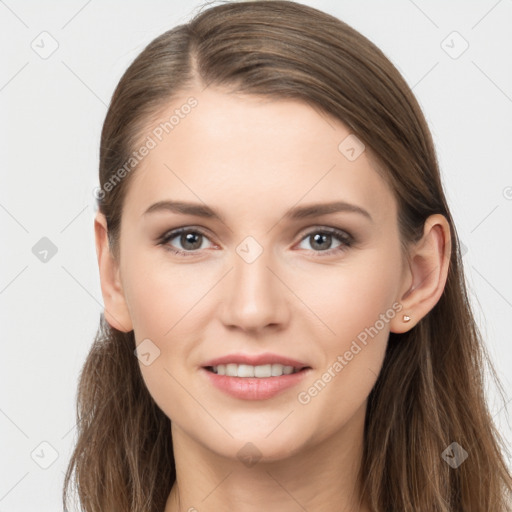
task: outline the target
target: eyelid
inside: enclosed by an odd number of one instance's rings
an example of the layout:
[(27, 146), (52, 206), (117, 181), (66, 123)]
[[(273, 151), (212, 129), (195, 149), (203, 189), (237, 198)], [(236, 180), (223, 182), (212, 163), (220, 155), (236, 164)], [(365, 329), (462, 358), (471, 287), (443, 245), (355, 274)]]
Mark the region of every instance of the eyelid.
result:
[(167, 231), (161, 236), (157, 240), (157, 245), (162, 245), (165, 249), (177, 254), (182, 254), (188, 256), (193, 256), (199, 253), (200, 250), (189, 251), (185, 251), (181, 249), (176, 249), (169, 245), (169, 241), (179, 236), (183, 233), (190, 232), (199, 234), (210, 241), (213, 245), (215, 243), (210, 240), (210, 235), (202, 228), (192, 225), (188, 226), (184, 226), (172, 229)]
[(354, 240), (351, 234), (345, 230), (338, 228), (328, 226), (318, 225), (315, 226), (311, 226), (306, 228), (302, 231), (302, 236), (300, 240), (302, 240), (306, 237), (314, 233), (319, 233), (317, 232), (332, 234), (342, 237), (348, 240)]
[(300, 244), (303, 241), (314, 234), (319, 233), (331, 235), (340, 242), (340, 246), (322, 251), (316, 251), (310, 250), (309, 252), (314, 254), (315, 256), (330, 255), (345, 251), (355, 243), (355, 238), (348, 232), (339, 228), (324, 226), (314, 226), (312, 227), (308, 227), (303, 233), (298, 243)]
[[(303, 230), (300, 238), (296, 245), (299, 244), (310, 236), (317, 233), (322, 233), (332, 235), (340, 241), (341, 245), (334, 248), (321, 251), (317, 251), (311, 250), (307, 252), (313, 253), (318, 256), (324, 255), (328, 255), (346, 250), (355, 242), (355, 238), (348, 232), (339, 228), (318, 225), (308, 227)], [(175, 249), (168, 245), (168, 242), (185, 232), (190, 232), (199, 234), (208, 239), (212, 244), (216, 244), (210, 238), (210, 236), (204, 228), (192, 225), (175, 228), (167, 231), (163, 235), (158, 238), (158, 245), (162, 245), (165, 249), (177, 254), (182, 254), (188, 256), (194, 256), (202, 250), (198, 249), (191, 251), (186, 251), (179, 249)]]

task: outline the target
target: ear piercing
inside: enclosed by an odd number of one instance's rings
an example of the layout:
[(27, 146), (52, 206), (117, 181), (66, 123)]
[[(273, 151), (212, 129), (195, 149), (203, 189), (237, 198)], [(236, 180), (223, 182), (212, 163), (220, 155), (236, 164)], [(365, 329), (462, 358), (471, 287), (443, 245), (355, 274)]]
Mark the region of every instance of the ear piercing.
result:
[(403, 321), (405, 322), (409, 322), (411, 319), (411, 317), (407, 315), (403, 315)]

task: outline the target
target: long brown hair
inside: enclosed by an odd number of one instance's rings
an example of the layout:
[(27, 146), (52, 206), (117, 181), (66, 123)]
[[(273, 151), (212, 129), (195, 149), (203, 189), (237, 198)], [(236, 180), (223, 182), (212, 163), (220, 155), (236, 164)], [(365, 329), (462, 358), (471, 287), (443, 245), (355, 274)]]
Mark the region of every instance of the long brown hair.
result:
[[(221, 86), (242, 93), (301, 100), (342, 121), (371, 151), (397, 200), (402, 248), (421, 237), (425, 220), (432, 214), (442, 213), (450, 224), (452, 243), (449, 270), (444, 292), (435, 307), (409, 331), (402, 334), (390, 333), (384, 365), (368, 401), (361, 478), (366, 499), (375, 512), (396, 511), (421, 512), (494, 512), (509, 511), (512, 480), (501, 452), (506, 449), (489, 412), (484, 394), (484, 373), (486, 367), (499, 385), (469, 304), (457, 232), (445, 199), (432, 138), (419, 105), (399, 72), (374, 44), (339, 19), (318, 10), (292, 1), (227, 2), (197, 13), (189, 23), (177, 26), (153, 40), (126, 70), (115, 91), (101, 133), (99, 210), (106, 216), (111, 250), (119, 258), (119, 231), (123, 201), (135, 168), (111, 188), (112, 178), (123, 167), (144, 135), (149, 122), (178, 94), (192, 87)], [(80, 376), (77, 400), (77, 442), (65, 476), (63, 500), (66, 511), (72, 477), (84, 512), (162, 512), (176, 477), (169, 420), (154, 402), (143, 382), (135, 351), (134, 331), (123, 333), (110, 326), (102, 313), (98, 332)], [(468, 458), (456, 469), (443, 460), (442, 452), (454, 441), (468, 452)]]

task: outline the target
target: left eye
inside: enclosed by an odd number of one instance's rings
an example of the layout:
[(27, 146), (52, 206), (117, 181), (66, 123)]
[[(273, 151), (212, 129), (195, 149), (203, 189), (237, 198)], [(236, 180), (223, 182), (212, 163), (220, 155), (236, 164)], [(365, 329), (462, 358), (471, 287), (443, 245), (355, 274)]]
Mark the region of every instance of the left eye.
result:
[[(314, 252), (326, 252), (330, 253), (335, 251), (344, 250), (350, 246), (352, 242), (352, 237), (342, 231), (334, 230), (316, 230), (318, 231), (313, 231), (308, 234), (302, 239), (301, 243), (310, 240), (310, 246), (313, 247)], [(333, 239), (339, 241), (338, 245), (333, 248), (332, 245)]]

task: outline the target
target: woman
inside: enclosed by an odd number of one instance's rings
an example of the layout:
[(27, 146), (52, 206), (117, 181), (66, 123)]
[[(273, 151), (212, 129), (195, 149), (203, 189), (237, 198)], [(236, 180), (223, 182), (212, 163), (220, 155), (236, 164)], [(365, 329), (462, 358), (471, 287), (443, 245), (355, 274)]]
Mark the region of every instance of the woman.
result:
[(443, 191), (431, 136), (420, 108), (405, 81), (377, 47), (339, 19), (294, 2), (258, 1), (217, 5), (152, 41), (130, 66), (115, 91), (101, 134), (99, 208), (95, 223), (96, 244), (105, 309), (98, 334), (80, 377), (78, 401), (79, 438), (65, 477), (64, 504), (73, 473), (84, 511), (348, 511), (510, 511), (511, 478), (500, 451), (501, 440), (486, 406), (482, 378), (487, 355), (469, 305), (456, 230)]

